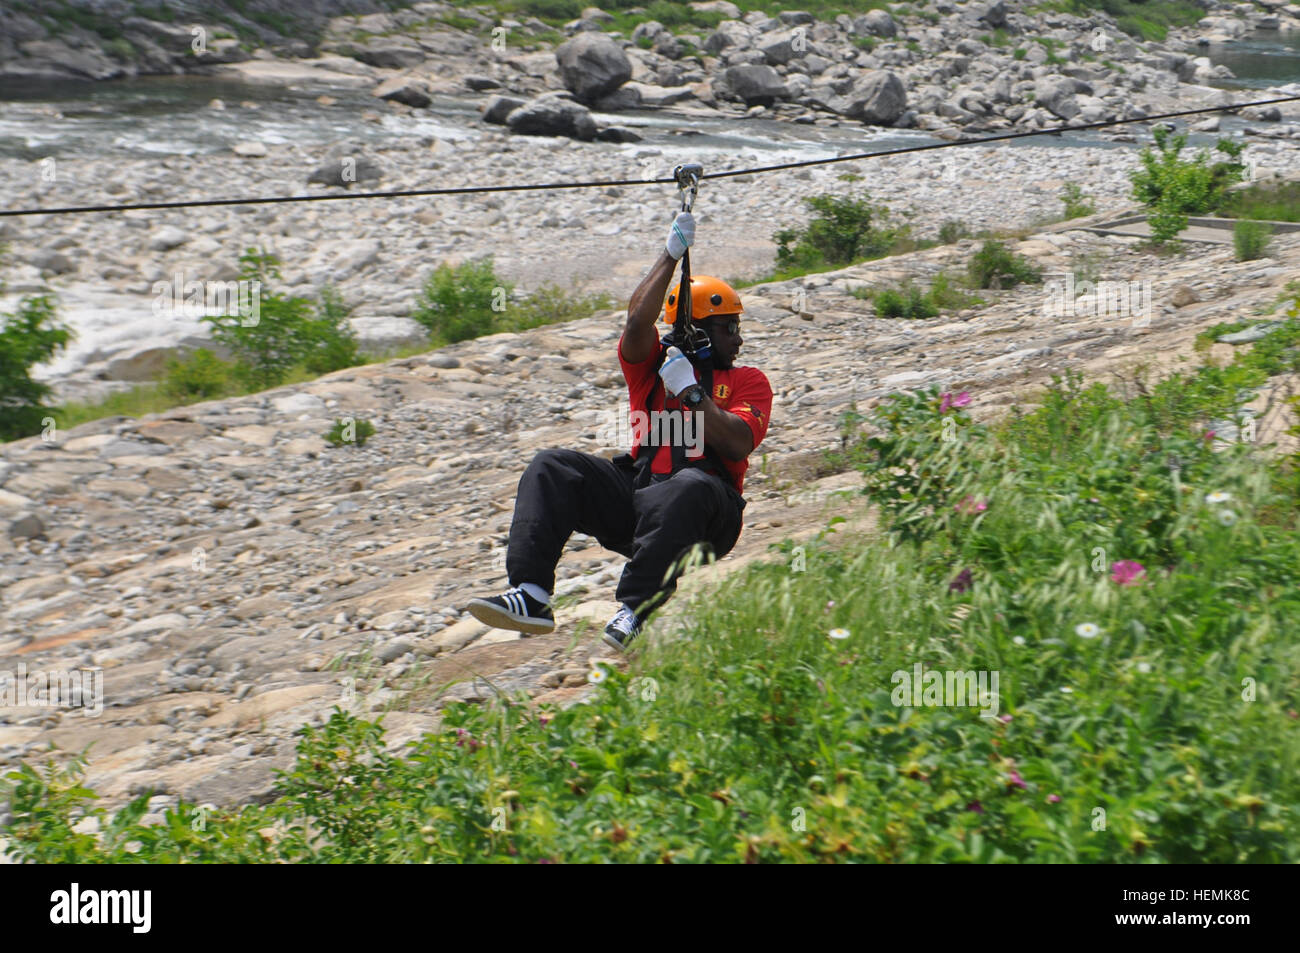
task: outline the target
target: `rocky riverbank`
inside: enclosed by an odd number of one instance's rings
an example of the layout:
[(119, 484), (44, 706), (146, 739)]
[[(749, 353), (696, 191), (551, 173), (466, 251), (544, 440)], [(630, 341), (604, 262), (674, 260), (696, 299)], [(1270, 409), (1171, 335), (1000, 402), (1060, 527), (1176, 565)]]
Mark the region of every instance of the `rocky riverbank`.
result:
[[(431, 354), (331, 374), (311, 383), (130, 420), (110, 419), (0, 447), (0, 671), (47, 673), (94, 666), (103, 670), (103, 714), (24, 707), (0, 708), (0, 762), (34, 756), (52, 742), (70, 752), (91, 744), (90, 783), (116, 805), (133, 792), (157, 790), (156, 807), (177, 797), (228, 804), (267, 796), (273, 769), (291, 761), (294, 729), (340, 705), (387, 717), (395, 744), (435, 726), (446, 699), (479, 700), (499, 691), (524, 691), (540, 702), (568, 703), (581, 692), (592, 657), (605, 655), (582, 617), (603, 625), (622, 560), (579, 537), (563, 558), (557, 591), (571, 598), (556, 635), (531, 639), (487, 629), (459, 611), (468, 597), (503, 585), (502, 549), (519, 472), (535, 450), (549, 445), (612, 453), (624, 392), (613, 354), (622, 317), (613, 311), (565, 325), (470, 341)], [(764, 368), (776, 391), (772, 431), (750, 467), (747, 525), (738, 550), (715, 568), (723, 572), (767, 553), (767, 544), (820, 531), (830, 514), (856, 512), (833, 492), (857, 486), (854, 473), (823, 476), (818, 451), (838, 443), (839, 416), (855, 401), (861, 409), (892, 390), (936, 384), (972, 392), (976, 417), (997, 413), (1067, 365), (1101, 377), (1145, 364), (1167, 371), (1191, 355), (1195, 331), (1272, 306), (1300, 263), (1300, 235), (1278, 236), (1270, 259), (1236, 264), (1225, 245), (1195, 245), (1169, 258), (1142, 253), (1135, 239), (1059, 225), (1025, 239), (1015, 249), (1053, 272), (1093, 267), (1104, 280), (1151, 282), (1150, 322), (1100, 313), (1087, 299), (1059, 314), (1042, 285), (991, 293), (988, 306), (923, 321), (879, 320), (853, 290), (960, 267), (975, 245), (966, 242), (746, 291), (745, 362)], [(363, 447), (327, 448), (320, 436), (334, 416), (370, 418), (377, 432)], [(1280, 439), (1281, 411), (1266, 394), (1258, 400), (1260, 442)]]

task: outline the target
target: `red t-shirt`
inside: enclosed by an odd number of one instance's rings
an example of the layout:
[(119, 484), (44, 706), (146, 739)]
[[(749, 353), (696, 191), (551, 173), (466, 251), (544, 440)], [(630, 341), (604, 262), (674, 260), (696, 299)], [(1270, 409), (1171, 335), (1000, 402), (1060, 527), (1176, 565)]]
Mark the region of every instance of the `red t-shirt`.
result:
[[(764, 438), (769, 424), (773, 395), (769, 381), (761, 370), (753, 367), (735, 367), (729, 370), (713, 369), (713, 400), (719, 408), (742, 418), (751, 429), (755, 450)], [(632, 456), (636, 457), (650, 421), (644, 418), (647, 398), (656, 384), (661, 384), (655, 365), (663, 346), (661, 341), (645, 361), (635, 365), (623, 358), (621, 337), (617, 351), (621, 369), (628, 385), (633, 439)], [(734, 461), (718, 454), (727, 469), (738, 492), (743, 492), (744, 476), (748, 467), (748, 458)], [(660, 447), (651, 465), (652, 473), (672, 473), (672, 447), (665, 445)], [(682, 404), (674, 398), (667, 398), (664, 387), (658, 386), (653, 411), (682, 410)], [(686, 439), (688, 459), (698, 459), (700, 455), (692, 452), (700, 443), (689, 430), (679, 426), (679, 431)]]

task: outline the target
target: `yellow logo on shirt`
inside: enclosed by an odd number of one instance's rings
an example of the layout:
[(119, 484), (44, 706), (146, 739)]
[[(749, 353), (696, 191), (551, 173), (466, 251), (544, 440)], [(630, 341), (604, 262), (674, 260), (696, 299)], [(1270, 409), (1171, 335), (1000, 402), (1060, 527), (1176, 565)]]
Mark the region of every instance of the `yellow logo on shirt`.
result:
[(714, 389), (714, 398), (720, 400), (728, 398), (731, 393), (731, 389), (725, 384), (717, 384)]

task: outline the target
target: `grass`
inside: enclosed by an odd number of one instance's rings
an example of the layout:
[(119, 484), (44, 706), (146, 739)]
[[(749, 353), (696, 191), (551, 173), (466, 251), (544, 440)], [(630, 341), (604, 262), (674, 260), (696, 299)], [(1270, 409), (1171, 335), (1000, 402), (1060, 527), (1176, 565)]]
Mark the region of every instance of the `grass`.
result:
[[(961, 408), (967, 397), (928, 391), (891, 395), (868, 423), (845, 417), (846, 461), (861, 469), (881, 527), (875, 534), (847, 535), (838, 518), (796, 554), (789, 542), (686, 603), (676, 623), (660, 623), (627, 672), (601, 671), (589, 701), (562, 710), (517, 697), (446, 708), (442, 727), (403, 756), (384, 750), (382, 725), (337, 711), (326, 724), (302, 728), (297, 764), (281, 775), (274, 803), (212, 811), (201, 831), (189, 822), (195, 806), (182, 802), (159, 825), (141, 826), (148, 793), (110, 818), (80, 785), (83, 766), (23, 766), (10, 773), (10, 853), (29, 862), (833, 862), (1294, 863), (1300, 860), (1300, 733), (1296, 733), (1300, 551), (1295, 464), (1241, 443), (1217, 451), (1204, 434), (1210, 419), (1235, 412), (1242, 391), (1297, 365), (1300, 301), (1282, 330), (1220, 367), (1210, 365), (1133, 389), (1058, 377), (1033, 412), (1018, 408), (995, 424), (978, 424)], [(984, 694), (903, 696), (917, 665), (955, 688), (959, 672), (987, 678)], [(101, 818), (99, 836), (71, 830), (85, 814)]]
[(1300, 222), (1300, 180), (1277, 183), (1259, 183), (1250, 185), (1243, 189), (1229, 191), (1215, 214), (1225, 217), (1269, 221)]

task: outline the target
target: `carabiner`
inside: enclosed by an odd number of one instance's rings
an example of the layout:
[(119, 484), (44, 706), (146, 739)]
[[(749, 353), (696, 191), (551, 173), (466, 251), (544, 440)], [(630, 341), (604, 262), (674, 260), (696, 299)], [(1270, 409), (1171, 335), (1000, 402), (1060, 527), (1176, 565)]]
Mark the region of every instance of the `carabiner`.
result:
[[(691, 212), (698, 190), (698, 184), (703, 172), (701, 163), (688, 163), (674, 167), (673, 176), (677, 183), (682, 206), (680, 211)], [(686, 196), (689, 192), (689, 202)]]

